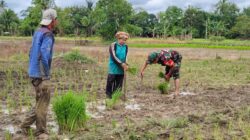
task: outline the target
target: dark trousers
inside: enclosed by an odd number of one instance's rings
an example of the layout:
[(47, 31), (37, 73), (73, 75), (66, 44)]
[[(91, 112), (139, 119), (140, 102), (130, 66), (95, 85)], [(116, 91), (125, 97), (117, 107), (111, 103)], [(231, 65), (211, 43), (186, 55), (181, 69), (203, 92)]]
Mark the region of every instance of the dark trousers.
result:
[(107, 80), (106, 90), (106, 94), (108, 98), (112, 98), (112, 96), (113, 92), (117, 90), (118, 89), (120, 89), (121, 91), (124, 77), (123, 73), (122, 75), (114, 74), (109, 74)]

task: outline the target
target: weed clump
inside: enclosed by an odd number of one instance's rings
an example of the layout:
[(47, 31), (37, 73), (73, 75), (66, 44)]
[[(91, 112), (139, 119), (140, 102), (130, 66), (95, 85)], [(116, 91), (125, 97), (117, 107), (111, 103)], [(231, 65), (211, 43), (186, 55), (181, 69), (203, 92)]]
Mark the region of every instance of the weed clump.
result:
[(158, 87), (157, 87), (161, 94), (168, 94), (169, 88), (170, 90), (170, 86), (169, 82), (166, 82), (159, 84)]
[(65, 60), (69, 62), (77, 62), (85, 64), (93, 64), (94, 62), (94, 61), (81, 54), (80, 54), (79, 50), (74, 50), (64, 55), (63, 59), (64, 57), (64, 61)]
[(83, 127), (86, 122), (88, 118), (87, 113), (86, 115), (86, 110), (85, 97), (81, 96), (83, 95), (78, 95), (72, 91), (68, 91), (67, 93), (61, 96), (58, 96), (54, 99), (53, 104), (53, 111), (55, 112), (57, 123), (58, 121), (60, 131), (72, 131), (76, 129), (77, 128)]
[(121, 96), (123, 95), (121, 90), (119, 89), (118, 89), (113, 93), (112, 98), (113, 99), (108, 99), (106, 100), (106, 104), (107, 108), (112, 109), (110, 108), (114, 108), (114, 107), (118, 102), (119, 104), (120, 99), (121, 101)]

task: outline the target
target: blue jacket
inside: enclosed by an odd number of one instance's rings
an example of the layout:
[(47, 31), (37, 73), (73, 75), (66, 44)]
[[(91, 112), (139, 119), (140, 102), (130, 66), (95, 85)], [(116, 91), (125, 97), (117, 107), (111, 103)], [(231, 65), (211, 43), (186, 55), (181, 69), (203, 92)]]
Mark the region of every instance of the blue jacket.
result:
[(124, 74), (124, 71), (122, 67), (122, 63), (126, 63), (127, 54), (128, 50), (128, 48), (126, 44), (122, 45), (118, 44), (120, 43), (115, 42), (113, 43), (112, 43), (109, 49), (110, 54), (109, 63), (109, 74)]
[(34, 78), (42, 78), (49, 79), (50, 77), (50, 73), (52, 58), (53, 53), (54, 37), (53, 33), (45, 27), (41, 27), (34, 33), (32, 41), (32, 46), (30, 50), (29, 57), (29, 67), (28, 74), (29, 72), (29, 77)]

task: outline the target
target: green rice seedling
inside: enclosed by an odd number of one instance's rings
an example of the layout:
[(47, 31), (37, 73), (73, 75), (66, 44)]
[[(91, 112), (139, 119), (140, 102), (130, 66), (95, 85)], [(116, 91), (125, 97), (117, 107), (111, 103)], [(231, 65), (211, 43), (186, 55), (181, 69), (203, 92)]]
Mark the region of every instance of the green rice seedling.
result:
[(158, 76), (161, 78), (165, 78), (165, 74), (163, 72), (159, 72)]
[(175, 135), (173, 131), (170, 132), (169, 140), (175, 140)]
[(160, 84), (159, 83), (158, 87), (157, 87), (161, 94), (168, 94), (170, 87), (170, 86), (169, 82), (165, 82)]
[(64, 57), (64, 61), (65, 60), (69, 62), (77, 62), (87, 64), (93, 64), (94, 62), (94, 61), (79, 53), (81, 52), (78, 50), (74, 50), (64, 55), (63, 59)]
[(187, 126), (188, 126), (188, 119), (183, 117), (179, 117), (177, 118), (166, 120), (164, 120), (160, 122), (161, 126), (163, 126), (163, 127), (171, 129), (172, 128), (183, 128)]
[(5, 140), (12, 140), (12, 134), (8, 131), (6, 131), (5, 134)]
[(223, 140), (223, 138), (224, 140), (223, 135), (220, 129), (219, 124), (215, 124), (214, 127), (213, 134), (213, 138), (216, 140)]
[(31, 128), (28, 132), (28, 134), (29, 140), (35, 140), (34, 133), (32, 129)]
[(121, 101), (122, 91), (119, 89), (118, 89), (113, 93), (112, 98), (113, 99), (108, 99), (106, 100), (106, 104), (107, 108), (112, 109), (110, 108), (114, 108), (114, 107), (118, 102), (119, 104), (120, 99)]
[(86, 115), (86, 110), (85, 97), (77, 94), (72, 91), (68, 91), (67, 93), (61, 96), (58, 96), (54, 99), (53, 104), (53, 111), (55, 112), (57, 123), (58, 121), (60, 133), (61, 132), (64, 131), (72, 131), (76, 129), (84, 126), (88, 118), (87, 113)]
[(128, 69), (128, 73), (130, 73), (132, 75), (136, 75), (137, 71), (137, 68), (133, 67), (129, 67)]
[(197, 125), (194, 126), (194, 132), (195, 130), (194, 136), (196, 140), (203, 140), (203, 136), (201, 130), (201, 126)]
[(117, 121), (113, 119), (111, 122), (113, 130), (114, 129), (117, 127)]

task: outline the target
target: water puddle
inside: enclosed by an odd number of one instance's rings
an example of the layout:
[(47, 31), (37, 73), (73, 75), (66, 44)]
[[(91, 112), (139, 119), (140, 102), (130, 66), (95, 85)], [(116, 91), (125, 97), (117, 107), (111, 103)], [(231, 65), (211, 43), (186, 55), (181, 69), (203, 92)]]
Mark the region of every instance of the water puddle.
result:
[(99, 119), (105, 117), (103, 116), (105, 109), (106, 111), (105, 100), (101, 100), (96, 102), (91, 102), (87, 103), (86, 111), (88, 115), (92, 118)]
[(55, 121), (51, 121), (53, 122), (48, 122), (48, 124), (47, 124), (50, 129), (53, 133), (58, 133), (59, 131), (59, 127)]
[(12, 125), (8, 125), (6, 126), (5, 126), (4, 130), (10, 132), (8, 133), (14, 134), (16, 130), (16, 128)]
[(138, 104), (126, 104), (125, 109), (132, 110), (141, 110), (140, 105)]
[(9, 115), (10, 113), (9, 109), (7, 109), (6, 105), (2, 105), (2, 113), (5, 115)]
[(125, 109), (130, 110), (134, 110), (132, 111), (137, 110), (141, 110), (141, 108), (139, 104), (138, 105), (134, 99), (132, 99), (128, 101), (130, 102), (125, 104)]
[(179, 94), (185, 96), (190, 95), (194, 95), (196, 94), (186, 91), (188, 92), (182, 92)]

